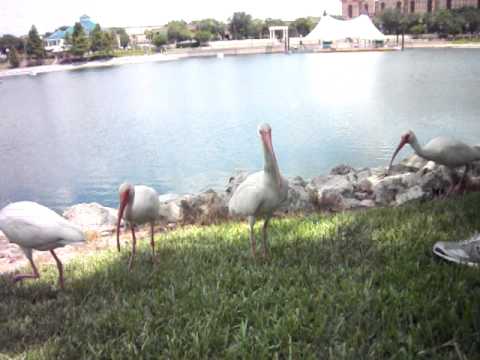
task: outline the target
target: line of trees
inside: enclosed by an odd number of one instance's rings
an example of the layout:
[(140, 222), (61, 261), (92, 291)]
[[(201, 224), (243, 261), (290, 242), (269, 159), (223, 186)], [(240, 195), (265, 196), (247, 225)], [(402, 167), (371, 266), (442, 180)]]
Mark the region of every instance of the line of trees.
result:
[[(74, 25), (72, 34), (67, 33), (65, 37), (65, 42), (68, 47), (66, 52), (75, 57), (82, 57), (89, 52), (103, 56), (107, 56), (112, 55), (112, 51), (118, 47), (117, 36), (119, 39), (120, 46), (124, 48), (128, 46), (129, 38), (124, 28), (114, 28), (107, 30), (102, 30), (98, 23), (88, 36), (79, 22)], [(17, 37), (9, 34), (3, 35), (0, 39), (0, 54), (6, 54), (11, 67), (16, 67), (20, 66), (21, 60), (26, 59), (29, 65), (38, 65), (42, 64), (47, 56), (44, 44), (34, 24), (26, 37)], [(56, 30), (67, 30), (68, 26), (62, 26)], [(43, 38), (47, 38), (52, 33), (46, 33)]]
[[(235, 12), (229, 20), (228, 29), (233, 39), (264, 38), (269, 36), (269, 26), (287, 26), (286, 22), (280, 19), (268, 18), (264, 20), (260, 19), (253, 19), (252, 16), (243, 12)], [(310, 17), (298, 18), (294, 21), (288, 24), (290, 37), (306, 36), (315, 26), (318, 22), (318, 18)]]
[[(166, 26), (165, 30), (154, 31), (148, 30), (144, 33), (150, 41), (158, 48), (168, 44), (192, 41), (198, 45), (204, 44), (210, 41), (230, 39), (265, 38), (269, 36), (269, 26), (287, 25), (287, 23), (280, 19), (276, 19), (268, 18), (264, 20), (260, 19), (255, 19), (250, 15), (243, 12), (235, 12), (229, 20), (227, 24), (210, 18), (192, 22), (193, 23), (189, 24), (182, 20), (171, 21)], [(314, 27), (318, 23), (318, 18), (308, 17), (306, 18), (299, 18), (288, 24), (289, 28), (289, 36), (293, 37), (302, 36), (306, 36)]]
[[(198, 46), (212, 40), (264, 38), (269, 36), (269, 26), (288, 25), (283, 20), (268, 18), (264, 20), (255, 18), (244, 12), (235, 12), (226, 24), (211, 18), (193, 22), (189, 24), (182, 20), (172, 21), (168, 23), (165, 30), (155, 32), (147, 30), (146, 35), (158, 49), (168, 44), (194, 40)], [(451, 35), (466, 34), (478, 34), (480, 30), (480, 9), (471, 7), (465, 7), (460, 9), (446, 10), (440, 10), (434, 13), (419, 14), (404, 14), (398, 10), (386, 10), (380, 15), (374, 18), (374, 22), (384, 32), (388, 34), (413, 34), (436, 33), (444, 37)], [(99, 56), (111, 55), (113, 50), (118, 47), (118, 37), (121, 48), (126, 48), (129, 43), (129, 38), (124, 28), (114, 28), (104, 31), (98, 23), (88, 36), (80, 23), (76, 23), (72, 34), (67, 34), (65, 41), (69, 45), (68, 52), (75, 57), (81, 57), (90, 52)], [(0, 54), (7, 54), (11, 67), (18, 67), (24, 58), (31, 64), (41, 64), (47, 55), (45, 51), (43, 42), (34, 24), (26, 37), (18, 37), (8, 34), (0, 36)], [(305, 17), (288, 23), (290, 37), (306, 36), (317, 24), (319, 18)], [(58, 28), (65, 31), (67, 27)], [(45, 37), (51, 34), (47, 33)]]
[(373, 20), (386, 34), (399, 34), (404, 33), (417, 35), (428, 33), (436, 33), (443, 37), (450, 35), (469, 34), (477, 34), (480, 30), (480, 9), (469, 7), (450, 10), (443, 9), (433, 13), (426, 13), (422, 15), (416, 14), (404, 14), (397, 10), (387, 10), (382, 14)]

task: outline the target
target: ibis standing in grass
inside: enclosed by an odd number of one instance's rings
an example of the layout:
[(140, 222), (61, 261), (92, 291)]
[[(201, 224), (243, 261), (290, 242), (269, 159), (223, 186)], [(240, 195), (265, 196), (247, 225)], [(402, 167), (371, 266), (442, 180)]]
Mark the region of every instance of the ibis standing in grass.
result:
[(33, 274), (19, 274), (14, 277), (14, 282), (20, 281), (24, 279), (40, 277), (38, 270), (33, 260), (32, 250), (49, 251), (52, 255), (56, 262), (59, 274), (59, 284), (62, 289), (64, 288), (63, 266), (60, 260), (55, 253), (54, 249), (73, 243), (86, 241), (83, 232), (77, 227), (50, 209), (34, 202), (24, 201), (9, 204), (0, 211), (0, 229), (5, 235), (9, 241), (20, 246), (32, 266)]
[(116, 232), (117, 246), (118, 251), (120, 251), (120, 244), (119, 240), (120, 224), (122, 218), (127, 221), (131, 229), (132, 237), (132, 252), (129, 261), (129, 270), (131, 270), (136, 252), (136, 246), (135, 225), (150, 224), (151, 232), (152, 259), (155, 259), (154, 226), (159, 216), (159, 204), (158, 193), (153, 189), (147, 186), (139, 185), (134, 186), (128, 183), (123, 183), (119, 188), (119, 197), (120, 203), (118, 211), (117, 226)]
[(422, 147), (419, 143), (413, 131), (409, 131), (401, 136), (401, 140), (391, 159), (389, 166), (389, 171), (393, 163), (395, 157), (405, 144), (409, 144), (414, 150), (417, 155), (423, 158), (448, 167), (453, 173), (454, 169), (458, 167), (465, 166), (465, 170), (460, 181), (457, 182), (453, 181), (447, 193), (447, 195), (456, 190), (462, 192), (465, 190), (467, 174), (471, 167), (471, 163), (480, 159), (480, 146), (470, 146), (460, 141), (445, 137), (436, 137)]
[(267, 124), (263, 124), (258, 126), (258, 134), (261, 140), (264, 156), (264, 170), (249, 175), (238, 187), (233, 194), (229, 202), (229, 212), (233, 215), (245, 216), (248, 217), (251, 247), (253, 256), (256, 257), (256, 243), (254, 231), (255, 222), (258, 217), (264, 217), (263, 234), (263, 256), (267, 257), (268, 253), (267, 242), (267, 226), (275, 210), (287, 199), (288, 191), (288, 183), (281, 175), (276, 157), (273, 148), (272, 142), (271, 127)]

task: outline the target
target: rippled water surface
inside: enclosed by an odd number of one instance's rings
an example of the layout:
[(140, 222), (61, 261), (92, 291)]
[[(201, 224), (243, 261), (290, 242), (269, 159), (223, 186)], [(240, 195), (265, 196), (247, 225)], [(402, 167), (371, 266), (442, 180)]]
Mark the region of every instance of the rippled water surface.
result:
[[(287, 176), (300, 175), (306, 178), (325, 173), (340, 162), (359, 167), (385, 165), (404, 130), (413, 129), (422, 143), (437, 135), (450, 135), (470, 143), (480, 143), (480, 49), (446, 49), (380, 53), (265, 55), (185, 60), (166, 63), (152, 63), (44, 74), (36, 76), (3, 79), (0, 86), (0, 207), (11, 201), (29, 199), (60, 209), (75, 203), (95, 201), (116, 206), (118, 185), (125, 180), (154, 186), (159, 192), (195, 192), (211, 188), (222, 189), (231, 174), (240, 169), (253, 170), (262, 167), (262, 155), (255, 128), (259, 122), (269, 122), (273, 129), (273, 142), (282, 172)], [(411, 153), (409, 149), (401, 152), (405, 156)]]

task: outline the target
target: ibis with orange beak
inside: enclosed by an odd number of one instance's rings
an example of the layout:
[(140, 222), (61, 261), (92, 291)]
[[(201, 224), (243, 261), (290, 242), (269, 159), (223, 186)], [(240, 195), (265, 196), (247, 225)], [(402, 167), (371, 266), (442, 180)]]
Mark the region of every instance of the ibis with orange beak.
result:
[(59, 274), (59, 284), (60, 288), (64, 289), (63, 265), (53, 249), (74, 243), (86, 241), (84, 235), (81, 229), (68, 221), (55, 212), (44, 206), (34, 202), (26, 201), (22, 201), (9, 204), (0, 210), (0, 229), (5, 235), (9, 241), (20, 246), (30, 263), (33, 270), (33, 274), (17, 274), (12, 281), (17, 282), (26, 279), (35, 279), (41, 277), (33, 260), (32, 250), (49, 251), (55, 260)]
[(229, 211), (231, 215), (246, 216), (249, 222), (249, 231), (252, 253), (256, 258), (256, 243), (254, 231), (255, 222), (258, 217), (264, 217), (263, 234), (263, 256), (267, 257), (268, 253), (267, 242), (267, 226), (275, 210), (279, 208), (284, 201), (286, 201), (288, 194), (288, 182), (281, 175), (273, 148), (272, 142), (271, 127), (267, 124), (262, 124), (258, 126), (258, 133), (260, 137), (263, 149), (264, 157), (264, 170), (249, 175), (238, 187), (234, 192), (229, 202)]
[(471, 163), (480, 159), (480, 146), (470, 146), (460, 141), (446, 137), (436, 137), (422, 147), (419, 143), (413, 131), (410, 131), (401, 136), (401, 140), (391, 159), (387, 173), (391, 169), (394, 159), (404, 145), (409, 144), (414, 150), (417, 155), (425, 159), (447, 167), (451, 170), (452, 174), (455, 168), (465, 166), (465, 170), (460, 181), (456, 182), (453, 180), (449, 189), (447, 195), (456, 190), (462, 192), (465, 190), (467, 174), (471, 167)]
[(150, 224), (151, 232), (151, 236), (152, 258), (155, 259), (154, 228), (155, 223), (158, 219), (159, 215), (159, 204), (158, 193), (153, 189), (149, 187), (141, 185), (134, 186), (128, 183), (123, 183), (119, 188), (119, 197), (120, 203), (118, 211), (117, 226), (116, 232), (117, 246), (118, 251), (120, 251), (120, 243), (119, 239), (120, 227), (120, 223), (122, 218), (127, 222), (131, 229), (132, 237), (132, 252), (129, 261), (129, 270), (131, 270), (136, 252), (136, 244), (135, 225)]

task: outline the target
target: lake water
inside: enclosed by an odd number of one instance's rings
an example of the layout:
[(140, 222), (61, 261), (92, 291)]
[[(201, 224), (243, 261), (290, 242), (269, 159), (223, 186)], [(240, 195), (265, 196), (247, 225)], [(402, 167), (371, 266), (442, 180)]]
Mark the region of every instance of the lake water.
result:
[[(305, 178), (327, 173), (334, 166), (343, 163), (358, 167), (386, 165), (403, 132), (413, 128), (422, 144), (437, 135), (449, 135), (471, 143), (480, 143), (480, 49), (423, 49), (400, 52), (264, 55), (184, 60), (166, 63), (151, 63), (44, 74), (36, 76), (3, 79), (0, 88), (0, 207), (11, 201), (30, 199), (58, 209), (80, 202), (96, 201), (105, 205), (116, 206), (118, 185), (125, 180), (152, 186), (160, 192), (196, 192), (210, 188), (223, 189), (229, 176), (237, 170), (255, 170), (261, 168), (263, 160), (255, 126), (261, 122), (269, 122), (273, 129), (273, 142), (282, 173), (288, 176), (300, 175)], [(406, 156), (412, 152), (409, 148), (400, 154)]]

